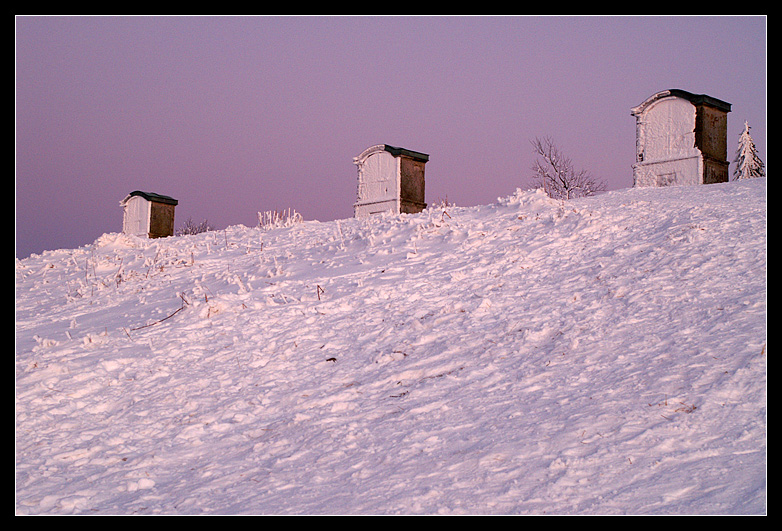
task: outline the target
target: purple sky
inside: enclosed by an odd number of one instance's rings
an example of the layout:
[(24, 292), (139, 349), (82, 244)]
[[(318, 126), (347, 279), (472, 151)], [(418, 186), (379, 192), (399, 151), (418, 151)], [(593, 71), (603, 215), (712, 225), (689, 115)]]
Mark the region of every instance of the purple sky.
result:
[(221, 229), (233, 224), (256, 225), (258, 211), (294, 208), (308, 220), (326, 221), (351, 217), (358, 176), (352, 158), (371, 145), (384, 143), (427, 153), (426, 198), (429, 204), (445, 198), (461, 206), (487, 204), (529, 185), (533, 157), (530, 140), (549, 136), (576, 166), (606, 181), (609, 189), (631, 188), (636, 126), (629, 110), (660, 89), (677, 88), (718, 98), (733, 104), (728, 119), (728, 158), (732, 161), (744, 120), (748, 121), (761, 158), (766, 162), (767, 17), (32, 17), (16, 17), (16, 256), (90, 244), (101, 234), (121, 231), (122, 211), (118, 202), (135, 189), (178, 198), (177, 227), (189, 218)]

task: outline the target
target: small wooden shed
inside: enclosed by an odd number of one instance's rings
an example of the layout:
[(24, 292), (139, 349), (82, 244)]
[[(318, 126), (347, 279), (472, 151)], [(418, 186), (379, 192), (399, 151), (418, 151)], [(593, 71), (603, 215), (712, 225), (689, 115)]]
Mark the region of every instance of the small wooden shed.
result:
[(171, 197), (154, 193), (150, 193), (136, 190), (128, 194), (120, 203), (123, 208), (123, 233), (137, 236), (153, 238), (172, 236), (174, 232), (174, 211), (178, 201)]
[(636, 118), (636, 161), (633, 166), (634, 186), (658, 186), (704, 184), (728, 181), (727, 138), (727, 115), (731, 110), (731, 104), (704, 94), (695, 94), (679, 89), (670, 89), (656, 93), (631, 110), (631, 115)]
[(379, 144), (368, 148), (353, 159), (358, 169), (358, 182), (357, 199), (354, 205), (354, 217), (364, 217), (382, 212), (401, 213), (417, 213), (426, 208), (425, 197), (425, 165), (429, 158), (427, 154), (383, 144)]

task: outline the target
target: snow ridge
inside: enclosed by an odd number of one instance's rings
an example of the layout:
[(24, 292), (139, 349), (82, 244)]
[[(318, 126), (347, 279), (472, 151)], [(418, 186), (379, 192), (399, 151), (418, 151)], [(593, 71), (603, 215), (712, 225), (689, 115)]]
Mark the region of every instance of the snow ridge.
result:
[(430, 208), (419, 214), (303, 223), (268, 230), (238, 226), (201, 234), (150, 240), (109, 233), (80, 249), (51, 251), (16, 262), (16, 514), (764, 514), (766, 510), (766, 178), (708, 186), (621, 190), (565, 203), (533, 191), (521, 191), (485, 206)]

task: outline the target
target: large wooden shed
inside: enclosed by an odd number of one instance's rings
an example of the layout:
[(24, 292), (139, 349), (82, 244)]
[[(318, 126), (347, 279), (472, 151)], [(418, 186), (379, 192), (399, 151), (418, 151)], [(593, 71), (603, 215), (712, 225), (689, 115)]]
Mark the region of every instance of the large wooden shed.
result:
[(700, 184), (727, 182), (729, 177), (727, 154), (727, 115), (731, 110), (731, 104), (704, 94), (695, 94), (679, 89), (670, 89), (656, 93), (631, 110), (631, 115), (636, 118), (636, 161), (633, 166), (634, 186), (658, 186)]
[(401, 213), (417, 213), (426, 208), (425, 197), (425, 165), (429, 158), (428, 154), (418, 152), (385, 144), (379, 144), (368, 148), (353, 159), (358, 169), (358, 182), (357, 199), (354, 205), (355, 217), (364, 217), (382, 212)]
[(120, 203), (123, 208), (123, 233), (137, 236), (153, 238), (172, 236), (174, 232), (174, 213), (178, 201), (171, 197), (154, 193), (150, 193), (136, 190), (128, 194)]

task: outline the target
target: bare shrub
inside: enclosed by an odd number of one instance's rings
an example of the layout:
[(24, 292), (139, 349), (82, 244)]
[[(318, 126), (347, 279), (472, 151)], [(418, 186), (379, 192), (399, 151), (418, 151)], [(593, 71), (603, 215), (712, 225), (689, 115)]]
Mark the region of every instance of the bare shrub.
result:
[(214, 230), (209, 224), (207, 220), (202, 221), (201, 223), (197, 224), (193, 222), (192, 218), (188, 218), (182, 227), (176, 230), (176, 236), (193, 235)]
[(532, 168), (533, 172), (532, 180), (535, 187), (543, 189), (551, 198), (564, 200), (593, 195), (606, 190), (606, 186), (604, 182), (596, 179), (586, 170), (575, 171), (571, 159), (563, 155), (550, 138), (540, 139), (536, 138), (532, 143), (534, 153), (543, 159), (536, 160)]

